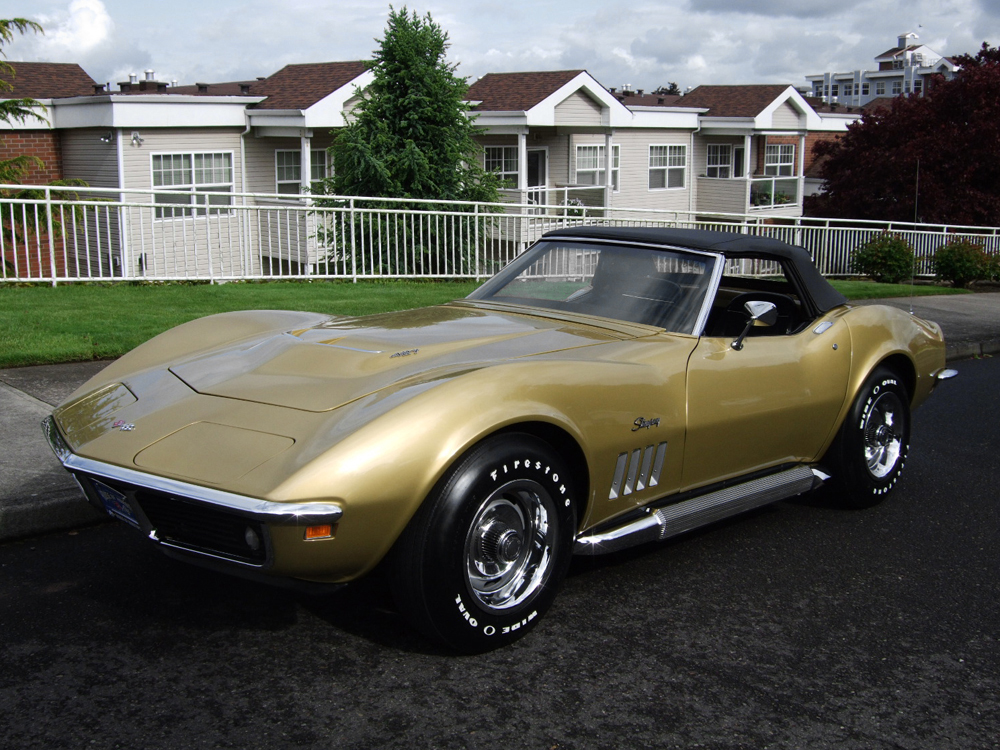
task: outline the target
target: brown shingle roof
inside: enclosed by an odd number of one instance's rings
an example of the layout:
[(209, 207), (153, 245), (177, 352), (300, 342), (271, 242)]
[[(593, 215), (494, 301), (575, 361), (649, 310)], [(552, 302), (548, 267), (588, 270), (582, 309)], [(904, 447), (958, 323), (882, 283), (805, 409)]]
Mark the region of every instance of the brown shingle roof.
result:
[(253, 82), (250, 94), (268, 97), (254, 107), (257, 109), (283, 109), (304, 110), (361, 75), (366, 70), (367, 64), (363, 61), (350, 61), (288, 65), (262, 81)]
[(695, 88), (677, 103), (681, 106), (688, 107), (707, 108), (709, 117), (756, 117), (777, 98), (789, 88), (789, 85), (705, 85)]
[(482, 77), (469, 88), (466, 97), (468, 101), (483, 102), (474, 108), (478, 111), (528, 111), (577, 76), (586, 71), (580, 70), (556, 71), (513, 73), (491, 73)]
[(13, 91), (0, 91), (0, 98), (25, 98), (44, 99), (92, 95), (97, 84), (78, 64), (38, 62), (9, 62), (15, 71), (15, 76), (4, 76), (13, 87)]

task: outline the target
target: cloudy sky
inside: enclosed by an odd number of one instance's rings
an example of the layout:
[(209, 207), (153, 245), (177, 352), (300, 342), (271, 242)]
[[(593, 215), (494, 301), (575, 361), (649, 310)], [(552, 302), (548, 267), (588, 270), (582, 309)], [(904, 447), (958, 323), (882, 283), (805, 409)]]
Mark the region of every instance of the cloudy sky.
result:
[[(895, 45), (896, 35), (910, 30), (919, 34), (922, 42), (941, 54), (974, 53), (984, 41), (1000, 45), (1000, 0), (641, 0), (620, 4), (591, 0), (418, 0), (407, 6), (421, 14), (428, 13), (450, 34), (450, 58), (461, 75), (474, 79), (488, 72), (586, 69), (605, 85), (652, 89), (673, 81), (684, 87), (706, 84), (789, 83), (802, 86), (804, 75), (869, 67), (874, 56)], [(184, 83), (249, 79), (269, 74), (290, 63), (362, 59), (369, 56), (384, 28), (389, 0), (76, 0), (0, 0), (0, 18), (27, 17), (42, 23), (46, 33), (19, 38), (3, 48), (9, 60), (77, 62), (98, 82), (127, 80), (128, 74), (154, 69), (157, 80)]]

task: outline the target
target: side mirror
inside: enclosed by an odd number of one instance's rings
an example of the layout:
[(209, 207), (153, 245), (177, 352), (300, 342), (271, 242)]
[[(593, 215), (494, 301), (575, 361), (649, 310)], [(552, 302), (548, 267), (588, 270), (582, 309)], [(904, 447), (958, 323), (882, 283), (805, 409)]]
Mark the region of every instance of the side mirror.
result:
[(752, 300), (745, 303), (745, 308), (749, 317), (746, 326), (737, 339), (732, 342), (731, 347), (738, 351), (742, 349), (744, 340), (753, 326), (772, 326), (777, 322), (778, 316), (777, 306), (772, 302)]

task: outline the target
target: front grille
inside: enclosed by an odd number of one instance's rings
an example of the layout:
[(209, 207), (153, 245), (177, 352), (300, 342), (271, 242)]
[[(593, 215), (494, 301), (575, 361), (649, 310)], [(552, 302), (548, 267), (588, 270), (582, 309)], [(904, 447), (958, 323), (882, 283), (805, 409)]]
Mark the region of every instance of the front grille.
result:
[[(264, 528), (260, 522), (237, 514), (154, 491), (137, 488), (133, 496), (155, 531), (159, 540), (192, 550), (255, 564), (263, 564), (267, 557)], [(257, 540), (252, 547), (250, 540)]]

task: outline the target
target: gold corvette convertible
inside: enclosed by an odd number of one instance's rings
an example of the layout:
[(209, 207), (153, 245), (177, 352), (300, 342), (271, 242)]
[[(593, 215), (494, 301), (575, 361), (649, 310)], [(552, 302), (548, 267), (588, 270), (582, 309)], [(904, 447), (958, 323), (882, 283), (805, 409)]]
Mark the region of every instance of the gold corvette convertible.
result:
[(595, 555), (661, 539), (831, 483), (830, 497), (849, 507), (871, 506), (893, 490), (906, 461), (911, 413), (950, 372), (939, 326), (884, 306), (853, 307), (823, 279), (803, 249), (748, 235), (687, 230), (583, 227), (550, 232), (466, 299), (426, 309), (356, 318), (255, 310), (207, 317), (165, 332), (115, 362), (77, 391), (44, 424), (51, 446), (93, 504), (134, 527), (171, 556), (273, 581), (342, 585), (384, 563), (398, 607), (421, 631), (461, 652), (482, 652), (510, 642), (533, 627), (551, 604), (573, 554)]

